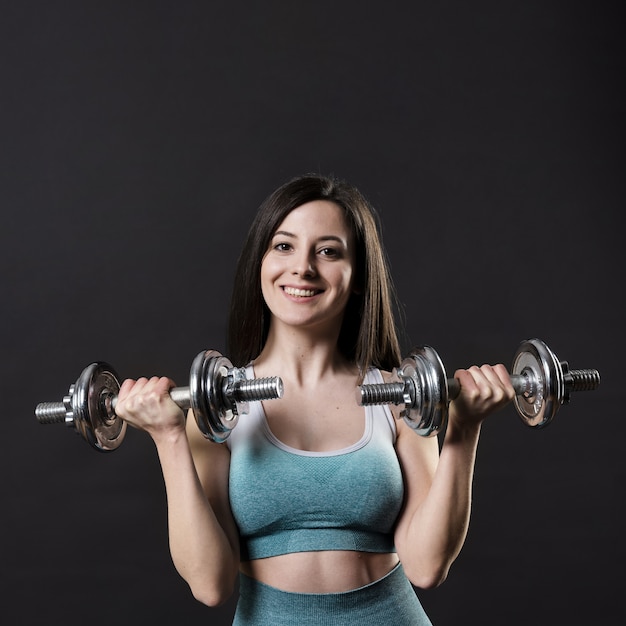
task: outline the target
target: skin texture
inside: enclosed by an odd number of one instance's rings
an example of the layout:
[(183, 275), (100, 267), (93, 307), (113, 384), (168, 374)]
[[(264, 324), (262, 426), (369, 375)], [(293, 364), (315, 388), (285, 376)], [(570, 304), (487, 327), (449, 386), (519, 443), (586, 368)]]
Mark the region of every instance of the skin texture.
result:
[[(211, 606), (220, 604), (232, 594), (238, 569), (263, 582), (288, 591), (320, 593), (344, 591), (368, 584), (389, 572), (400, 559), (412, 584), (426, 588), (441, 584), (462, 547), (468, 530), (471, 506), (471, 490), (477, 445), (483, 419), (512, 400), (515, 394), (504, 365), (485, 365), (455, 372), (461, 384), (460, 396), (451, 404), (448, 426), (440, 453), (437, 438), (421, 438), (398, 418), (396, 449), (405, 479), (405, 500), (395, 531), (396, 554), (376, 554), (347, 551), (328, 551), (295, 553), (240, 563), (237, 531), (228, 502), (229, 452), (227, 446), (205, 440), (192, 418), (186, 419), (167, 393), (174, 383), (166, 378), (127, 380), (120, 389), (116, 413), (132, 425), (148, 432), (156, 444), (166, 485), (171, 552), (175, 565), (198, 599)], [(353, 236), (341, 209), (332, 202), (316, 199), (292, 210), (278, 227), (261, 265), (261, 288), (271, 314), (268, 339), (254, 363), (255, 376), (281, 376), (286, 391), (281, 401), (264, 404), (268, 425), (276, 437), (289, 446), (303, 450), (330, 451), (347, 447), (360, 439), (364, 429), (364, 409), (354, 401), (359, 372), (355, 364), (346, 360), (337, 348), (343, 312), (354, 287), (355, 263)]]

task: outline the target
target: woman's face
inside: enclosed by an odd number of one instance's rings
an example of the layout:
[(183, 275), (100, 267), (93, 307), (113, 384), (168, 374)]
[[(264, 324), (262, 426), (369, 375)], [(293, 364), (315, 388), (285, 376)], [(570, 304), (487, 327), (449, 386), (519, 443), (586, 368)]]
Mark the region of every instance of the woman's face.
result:
[(341, 208), (332, 202), (324, 200), (316, 200), (300, 206), (290, 212), (276, 230), (261, 264), (261, 286), (264, 299), (272, 315), (272, 323), (323, 330), (335, 330), (340, 327), (344, 311), (352, 292), (355, 269), (355, 252), (354, 237)]

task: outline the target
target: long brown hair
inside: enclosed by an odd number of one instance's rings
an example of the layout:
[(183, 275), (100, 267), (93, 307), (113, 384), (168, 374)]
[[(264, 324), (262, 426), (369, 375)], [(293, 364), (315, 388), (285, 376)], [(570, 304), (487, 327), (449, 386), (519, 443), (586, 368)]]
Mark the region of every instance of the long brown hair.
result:
[(243, 366), (254, 359), (261, 351), (267, 339), (269, 329), (270, 313), (264, 301), (261, 290), (260, 272), (261, 264), (276, 230), (290, 211), (306, 203), (317, 200), (331, 201), (342, 208), (353, 232), (356, 245), (356, 262), (355, 289), (347, 305), (338, 342), (339, 349), (346, 358), (357, 365), (362, 377), (369, 366), (390, 370), (400, 363), (400, 351), (394, 315), (395, 293), (380, 235), (378, 216), (373, 208), (357, 189), (344, 181), (329, 177), (310, 174), (295, 178), (284, 184), (267, 197), (260, 207), (250, 228), (236, 267), (228, 328), (229, 357), (235, 365)]

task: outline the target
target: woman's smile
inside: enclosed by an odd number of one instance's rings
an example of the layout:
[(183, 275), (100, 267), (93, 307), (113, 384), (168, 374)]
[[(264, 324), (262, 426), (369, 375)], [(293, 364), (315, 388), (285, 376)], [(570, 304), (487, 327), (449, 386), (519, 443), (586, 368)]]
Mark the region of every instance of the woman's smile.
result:
[(299, 299), (310, 298), (323, 292), (322, 290), (309, 288), (301, 288), (285, 286), (283, 290), (287, 295)]

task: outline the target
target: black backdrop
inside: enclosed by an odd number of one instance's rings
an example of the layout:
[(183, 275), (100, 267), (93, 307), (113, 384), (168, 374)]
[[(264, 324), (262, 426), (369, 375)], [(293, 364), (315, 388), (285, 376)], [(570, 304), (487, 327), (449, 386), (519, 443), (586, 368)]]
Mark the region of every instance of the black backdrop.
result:
[(39, 426), (32, 413), (38, 401), (60, 399), (85, 365), (96, 359), (110, 361), (122, 376), (168, 374), (184, 385), (192, 358), (203, 348), (223, 350), (232, 269), (248, 222), (265, 194), (290, 177), (309, 171), (338, 174), (359, 186), (381, 213), (389, 255), (406, 320), (405, 353), (414, 344), (433, 344), (450, 370), (476, 362), (510, 362), (520, 340), (539, 336), (574, 367), (597, 367), (602, 373), (601, 388), (578, 396), (540, 433), (524, 427), (511, 407), (486, 423), (479, 450), (474, 511), (468, 541), (445, 585), (419, 594), (435, 625), (608, 625), (624, 623), (621, 567), (626, 555), (623, 535), (624, 427), (620, 395), (624, 347), (622, 281), (624, 254), (618, 218), (624, 199), (624, 25), (619, 2), (564, 1), (396, 2), (268, 0), (264, 2), (3, 1), (0, 5), (0, 171), (2, 292), (1, 351), (3, 419), (1, 465), (2, 607), (11, 624), (227, 624), (235, 604), (211, 611), (195, 601), (174, 570), (168, 554), (163, 484), (152, 442), (140, 432), (129, 432), (119, 451), (100, 455), (64, 426)]

